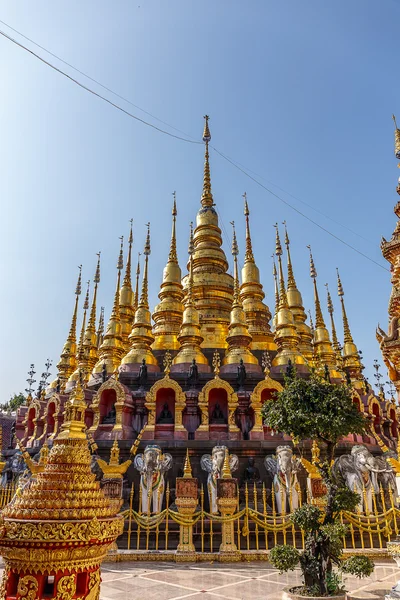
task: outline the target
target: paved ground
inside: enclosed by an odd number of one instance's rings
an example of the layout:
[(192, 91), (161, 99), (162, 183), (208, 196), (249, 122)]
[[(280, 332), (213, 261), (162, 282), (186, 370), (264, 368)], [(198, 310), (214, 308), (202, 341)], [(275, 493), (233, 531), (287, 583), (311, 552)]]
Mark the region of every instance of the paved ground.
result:
[[(291, 586), (301, 582), (299, 570), (281, 576), (271, 565), (265, 563), (231, 564), (208, 563), (190, 566), (178, 565), (170, 563), (108, 563), (103, 566), (100, 600), (181, 600), (185, 599), (196, 600), (281, 600), (282, 590), (285, 586)], [(400, 571), (394, 563), (377, 563), (374, 574), (368, 579), (359, 580), (349, 577), (346, 581), (346, 588), (352, 592), (350, 598), (372, 600), (383, 597), (400, 577)]]

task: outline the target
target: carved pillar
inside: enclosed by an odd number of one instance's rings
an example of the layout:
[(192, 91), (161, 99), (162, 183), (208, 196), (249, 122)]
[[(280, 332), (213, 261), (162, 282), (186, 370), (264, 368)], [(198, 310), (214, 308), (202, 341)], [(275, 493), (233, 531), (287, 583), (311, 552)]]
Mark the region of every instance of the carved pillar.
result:
[(240, 554), (235, 543), (234, 536), (234, 520), (228, 518), (234, 514), (238, 504), (237, 495), (237, 483), (236, 479), (230, 478), (217, 479), (217, 502), (218, 508), (222, 516), (228, 519), (227, 521), (222, 523), (222, 542), (219, 549), (221, 556), (221, 561), (228, 560), (230, 561), (235, 560), (240, 561)]
[(238, 407), (238, 399), (236, 394), (232, 394), (228, 401), (228, 422), (229, 440), (239, 440), (242, 438), (240, 428), (236, 425), (235, 418), (235, 414)]
[(208, 402), (198, 401), (198, 406), (200, 413), (200, 420), (201, 418), (200, 424), (198, 428), (195, 432), (195, 439), (209, 439), (209, 415)]
[[(179, 514), (181, 514), (185, 520), (189, 520), (195, 511), (198, 503), (198, 479), (190, 477), (176, 478), (176, 504)], [(195, 548), (193, 542), (193, 524), (180, 524), (180, 539), (176, 554), (177, 560), (188, 561), (196, 561), (196, 557)]]
[(175, 407), (175, 427), (174, 438), (179, 439), (188, 440), (188, 432), (183, 424), (183, 411), (186, 407), (185, 396), (183, 393), (180, 397), (176, 398)]
[(143, 440), (153, 440), (155, 436), (155, 429), (156, 407), (156, 401), (145, 401), (144, 406), (148, 409), (147, 422), (143, 435)]

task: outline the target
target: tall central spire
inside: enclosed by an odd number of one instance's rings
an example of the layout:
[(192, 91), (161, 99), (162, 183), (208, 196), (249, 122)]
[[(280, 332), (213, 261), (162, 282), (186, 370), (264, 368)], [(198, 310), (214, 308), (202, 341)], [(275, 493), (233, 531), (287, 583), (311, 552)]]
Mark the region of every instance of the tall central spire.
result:
[(59, 378), (65, 383), (76, 367), (76, 331), (79, 297), (81, 293), (81, 280), (82, 264), (79, 267), (79, 274), (75, 292), (76, 297), (75, 301), (73, 314), (69, 333), (60, 356), (60, 360), (57, 365)]
[(363, 367), (356, 344), (354, 342), (350, 329), (344, 302), (344, 292), (338, 269), (337, 271), (338, 291), (338, 295), (340, 298), (342, 308), (342, 312), (344, 333), (343, 360), (343, 365), (345, 370), (352, 379), (360, 380)]
[[(211, 190), (211, 184), (209, 154), (209, 142), (211, 138), (208, 116), (205, 116), (203, 139), (205, 146), (205, 157), (201, 206), (196, 219), (196, 226), (194, 234), (193, 275), (193, 297), (200, 316), (201, 333), (204, 339), (202, 347), (207, 348), (218, 348), (225, 349), (233, 295), (233, 277), (227, 273), (229, 265), (222, 247), (222, 237), (218, 222), (218, 217), (213, 196)], [(188, 285), (188, 275), (182, 281), (185, 293)], [(188, 261), (188, 271), (190, 266)]]
[(133, 240), (133, 232), (132, 227), (133, 219), (131, 219), (130, 233), (128, 240), (128, 249), (125, 273), (123, 283), (119, 293), (119, 304), (121, 324), (121, 334), (124, 348), (127, 352), (129, 349), (129, 343), (128, 338), (131, 331), (134, 319), (135, 310), (134, 307), (134, 294), (132, 289), (131, 274), (131, 259)]
[(201, 199), (201, 203), (203, 207), (210, 207), (214, 205), (213, 198), (211, 188), (211, 181), (209, 159), (209, 143), (211, 139), (211, 136), (208, 123), (209, 119), (209, 115), (205, 115), (204, 118), (205, 119), (203, 135), (203, 140), (205, 144), (205, 158), (204, 167), (203, 186), (203, 190)]

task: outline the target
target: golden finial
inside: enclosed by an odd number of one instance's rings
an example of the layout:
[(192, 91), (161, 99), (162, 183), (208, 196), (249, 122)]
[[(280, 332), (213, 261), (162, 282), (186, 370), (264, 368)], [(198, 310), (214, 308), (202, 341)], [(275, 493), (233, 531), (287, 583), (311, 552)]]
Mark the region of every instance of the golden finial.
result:
[(73, 315), (71, 324), (69, 337), (71, 337), (71, 339), (76, 340), (76, 329), (77, 317), (79, 297), (81, 293), (81, 281), (82, 265), (79, 265), (78, 270), (79, 268), (79, 273), (76, 287), (75, 292), (76, 297)]
[(120, 272), (123, 268), (123, 242), (124, 236), (120, 236), (121, 243), (120, 244), (120, 251), (117, 264), (117, 268)]
[(137, 308), (139, 303), (139, 287), (140, 267), (140, 258), (141, 254), (142, 253), (138, 252), (138, 259), (136, 273), (136, 283), (134, 299), (134, 306), (135, 312)]
[(203, 140), (205, 144), (205, 160), (204, 167), (203, 186), (203, 190), (201, 199), (201, 203), (203, 207), (209, 207), (213, 206), (213, 198), (211, 188), (210, 166), (209, 163), (209, 150), (208, 146), (211, 136), (208, 123), (209, 119), (208, 115), (204, 115), (205, 122), (203, 134)]
[(336, 269), (337, 273), (338, 289), (338, 296), (340, 297), (342, 309), (342, 314), (344, 330), (344, 343), (350, 342), (348, 343), (353, 343), (353, 339), (350, 330), (347, 316), (344, 303), (344, 293), (343, 288), (338, 269)]
[(189, 449), (187, 448), (185, 460), (184, 465), (184, 471), (183, 478), (192, 478), (192, 471), (189, 454)]
[(271, 359), (269, 353), (265, 350), (262, 355), (262, 365), (264, 374), (266, 379), (268, 378), (270, 373), (271, 367)]
[(335, 351), (337, 355), (341, 358), (341, 350), (340, 345), (338, 341), (336, 329), (333, 314), (334, 316), (334, 309), (332, 299), (329, 290), (328, 283), (324, 283), (327, 290), (327, 306), (331, 321), (332, 337), (332, 344)]
[(287, 227), (286, 225), (286, 221), (282, 221), (285, 228), (285, 244), (287, 252), (287, 267), (288, 273), (287, 286), (287, 290), (296, 290), (297, 288), (294, 276), (292, 264), (291, 260), (290, 247), (290, 241), (288, 235)]
[(250, 214), (247, 201), (247, 195), (245, 191), (242, 196), (244, 199), (244, 213), (246, 221), (246, 240), (245, 263), (250, 262), (254, 262), (254, 257), (252, 247), (251, 235), (250, 233), (249, 216)]
[(79, 362), (83, 357), (83, 344), (86, 325), (86, 315), (89, 308), (89, 297), (90, 283), (90, 279), (87, 282), (87, 290), (83, 307), (83, 316), (81, 329), (78, 347), (77, 356)]
[(144, 248), (145, 261), (143, 278), (142, 283), (142, 287), (140, 300), (138, 306), (144, 307), (144, 308), (148, 309), (148, 257), (151, 253), (150, 240), (150, 223), (146, 223), (147, 231), (146, 242)]
[(311, 451), (312, 463), (313, 465), (317, 465), (319, 461), (320, 453), (320, 449), (316, 440), (313, 440), (312, 445)]
[(215, 349), (213, 356), (213, 358), (212, 362), (215, 378), (218, 378), (219, 376), (220, 371), (221, 359), (219, 352), (216, 350)]
[(128, 250), (126, 266), (124, 278), (123, 282), (123, 286), (130, 290), (132, 289), (131, 276), (131, 257), (133, 241), (133, 219), (130, 219), (130, 231), (128, 241)]
[(189, 305), (193, 304), (193, 259), (194, 249), (193, 226), (193, 221), (190, 224), (190, 233), (188, 249), (189, 259), (190, 257), (189, 264), (189, 276), (187, 290), (187, 294), (184, 302), (185, 306), (189, 306)]
[(81, 279), (82, 265), (78, 266), (79, 272), (75, 293), (76, 296), (74, 305), (74, 309), (68, 336), (60, 355), (60, 359), (57, 365), (59, 378), (65, 380), (72, 374), (76, 366), (76, 331), (79, 296), (81, 293)]
[(174, 190), (173, 195), (172, 222), (172, 230), (170, 248), (169, 257), (169, 261), (177, 263), (178, 261), (176, 243), (176, 218), (177, 214), (176, 201), (176, 193)]
[(120, 451), (117, 438), (116, 440), (115, 438), (110, 452), (110, 459), (108, 463), (100, 458), (96, 458), (99, 466), (103, 472), (105, 479), (122, 479), (125, 473), (131, 464), (132, 462), (130, 459), (120, 464)]
[(61, 432), (58, 436), (57, 440), (64, 439), (86, 439), (86, 426), (84, 418), (87, 406), (84, 398), (84, 394), (80, 377), (78, 377), (76, 384), (65, 406), (65, 412), (64, 421), (61, 427)]
[(231, 251), (234, 258), (234, 290), (233, 307), (239, 303), (239, 297), (240, 289), (239, 282), (238, 267), (237, 258), (239, 251), (237, 241), (234, 221), (230, 222), (232, 226), (233, 231), (232, 244), (232, 249)]
[(225, 479), (230, 479), (233, 477), (232, 476), (230, 468), (229, 455), (229, 451), (227, 447), (225, 447), (225, 453), (223, 466), (222, 473), (222, 478)]
[(274, 286), (275, 292), (275, 314), (276, 314), (279, 308), (279, 293), (278, 282), (276, 265), (274, 255), (272, 255), (273, 267)]
[(313, 336), (314, 334), (314, 326), (311, 310), (308, 310), (309, 317), (310, 321), (310, 328), (312, 332)]
[(97, 334), (97, 347), (99, 348), (103, 341), (104, 325), (104, 307), (100, 307), (100, 313), (98, 325)]
[(94, 283), (94, 290), (91, 309), (87, 329), (92, 329), (95, 335), (96, 317), (96, 311), (97, 291), (98, 285), (100, 281), (100, 262), (101, 252), (98, 252), (97, 255), (98, 257), (95, 275), (93, 279)]
[(168, 351), (166, 351), (163, 359), (164, 373), (166, 378), (168, 378), (170, 373), (172, 361), (172, 356), (170, 352)]
[(316, 280), (317, 276), (317, 272), (315, 266), (312, 253), (311, 246), (307, 245), (310, 255), (310, 275), (313, 280), (314, 284), (314, 291), (315, 309), (316, 317), (315, 326), (317, 329), (321, 327), (325, 328), (325, 323), (323, 317), (318, 292)]
[(282, 263), (282, 248), (279, 235), (278, 226), (278, 222), (274, 226), (276, 230), (276, 246), (275, 253), (278, 258), (279, 285), (279, 308), (288, 308), (288, 304), (285, 286)]

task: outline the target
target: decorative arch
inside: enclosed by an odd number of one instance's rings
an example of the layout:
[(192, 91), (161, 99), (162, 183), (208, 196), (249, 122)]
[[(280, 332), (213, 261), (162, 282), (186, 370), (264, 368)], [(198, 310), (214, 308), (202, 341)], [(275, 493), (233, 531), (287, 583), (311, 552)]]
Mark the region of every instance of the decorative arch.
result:
[(392, 401), (387, 401), (385, 407), (386, 416), (387, 418), (388, 430), (387, 434), (392, 438), (397, 439), (399, 435), (398, 431), (397, 410), (396, 406)]
[[(37, 429), (37, 421), (40, 414), (40, 405), (39, 400), (35, 399), (31, 401), (28, 407), (26, 419), (25, 438), (27, 445), (29, 442), (31, 445), (36, 437)], [(34, 413), (31, 412), (34, 411)]]
[(146, 395), (145, 405), (148, 411), (148, 421), (146, 426), (147, 432), (154, 432), (156, 423), (156, 406), (157, 394), (162, 390), (168, 389), (173, 390), (175, 396), (174, 415), (174, 430), (184, 432), (186, 437), (187, 433), (183, 423), (182, 413), (186, 405), (186, 396), (179, 383), (172, 379), (171, 379), (167, 373), (162, 379), (155, 382)]
[(364, 411), (364, 407), (361, 396), (360, 395), (358, 391), (353, 387), (351, 391), (353, 399), (353, 403), (358, 405), (359, 409), (359, 410), (362, 414)]
[[(38, 441), (45, 441), (46, 437), (54, 438), (57, 432), (58, 428), (58, 424), (56, 420), (60, 415), (60, 398), (58, 394), (54, 393), (48, 400), (44, 412), (43, 417), (44, 423), (44, 427), (42, 435), (38, 439)], [(49, 426), (49, 418), (54, 419), (54, 425), (52, 430)], [(54, 406), (54, 410), (49, 417), (49, 409), (52, 403)]]
[(162, 379), (157, 381), (150, 389), (146, 394), (146, 402), (155, 402), (156, 400), (157, 392), (162, 389), (169, 388), (174, 390), (177, 403), (181, 404), (185, 404), (186, 398), (185, 394), (182, 389), (180, 385), (174, 380), (169, 377), (165, 377)]
[(227, 397), (228, 421), (228, 430), (230, 439), (240, 439), (240, 430), (235, 421), (235, 414), (238, 407), (238, 398), (237, 394), (228, 382), (218, 377), (214, 377), (213, 379), (207, 382), (199, 394), (198, 399), (198, 404), (201, 414), (201, 423), (199, 430), (209, 430), (209, 395), (212, 390), (221, 389), (225, 390)]
[(100, 402), (101, 396), (104, 391), (111, 389), (116, 392), (116, 402), (124, 402), (125, 398), (125, 389), (123, 385), (118, 381), (112, 377), (111, 377), (101, 385), (94, 397), (92, 404), (93, 408), (97, 406), (98, 407)]
[(377, 398), (372, 394), (368, 399), (368, 410), (373, 420), (372, 422), (376, 433), (379, 434), (380, 432), (380, 427), (382, 420), (382, 409), (380, 403)]
[(208, 403), (208, 399), (210, 391), (214, 389), (223, 389), (227, 392), (228, 400), (231, 398), (233, 402), (238, 402), (238, 397), (231, 385), (226, 381), (218, 377), (210, 380), (205, 385), (202, 390), (199, 394), (198, 400), (199, 404)]
[(256, 403), (261, 403), (261, 397), (264, 390), (270, 389), (275, 390), (279, 392), (283, 391), (283, 386), (279, 382), (274, 380), (270, 377), (267, 378), (259, 382), (254, 389), (252, 393), (250, 398), (251, 400), (251, 404)]

